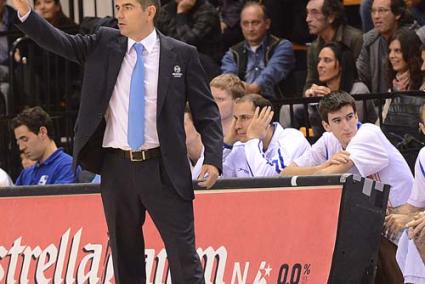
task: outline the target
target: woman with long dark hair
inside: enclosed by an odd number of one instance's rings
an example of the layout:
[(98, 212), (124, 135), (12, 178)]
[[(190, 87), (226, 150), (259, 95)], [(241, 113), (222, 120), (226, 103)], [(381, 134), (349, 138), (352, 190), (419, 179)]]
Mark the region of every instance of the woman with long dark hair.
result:
[[(368, 94), (369, 90), (365, 84), (357, 80), (357, 72), (354, 57), (352, 52), (349, 48), (342, 44), (337, 42), (332, 42), (323, 46), (319, 53), (317, 68), (320, 84), (314, 84), (305, 92), (306, 96), (325, 96), (334, 91), (343, 90), (353, 95), (358, 94)], [(377, 117), (373, 103), (368, 100), (365, 106), (362, 101), (357, 101), (357, 111), (361, 122), (375, 122)], [(319, 136), (325, 131), (321, 125), (321, 119), (316, 104), (311, 104), (309, 110), (309, 119), (315, 136)], [(295, 106), (297, 121), (299, 121), (298, 117), (302, 119), (302, 115), (303, 106)], [(287, 110), (281, 109), (281, 120), (288, 119), (289, 107)]]
[(421, 70), (421, 41), (414, 31), (406, 28), (401, 28), (393, 34), (389, 41), (388, 50), (388, 82), (391, 87), (390, 91), (396, 94), (393, 98), (388, 100), (384, 109), (384, 118), (383, 129), (394, 144), (403, 142), (402, 138), (406, 139), (406, 134), (419, 137), (419, 133), (417, 129), (420, 105), (424, 102), (424, 97), (420, 96), (413, 96), (403, 93), (407, 91), (419, 91), (423, 83), (423, 78)]

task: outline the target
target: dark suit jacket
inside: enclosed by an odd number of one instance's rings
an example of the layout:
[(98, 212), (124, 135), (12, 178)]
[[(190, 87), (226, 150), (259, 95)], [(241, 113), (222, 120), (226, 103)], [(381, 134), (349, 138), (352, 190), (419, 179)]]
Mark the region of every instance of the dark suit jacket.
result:
[[(200, 65), (196, 49), (191, 46), (158, 33), (160, 40), (160, 54), (157, 108), (157, 129), (161, 150), (161, 156), (165, 169), (174, 189), (185, 199), (192, 199), (194, 195), (191, 180), (189, 165), (187, 160), (183, 119), (185, 103), (189, 100), (195, 126), (201, 135), (205, 150), (205, 158), (204, 163), (215, 165), (220, 171), (222, 166), (222, 145), (223, 141), (220, 117), (217, 106), (212, 98), (206, 79), (205, 73)], [(84, 64), (85, 70), (79, 112), (75, 127), (74, 158), (74, 163), (81, 163), (86, 169), (98, 173), (102, 167), (103, 157), (102, 143), (105, 126), (104, 116), (108, 106), (121, 65), (127, 49), (127, 38), (121, 35), (119, 31), (111, 28), (101, 28), (93, 35), (69, 35), (54, 28), (32, 11), (26, 21), (18, 26), (23, 32), (27, 34), (42, 47), (78, 63)]]

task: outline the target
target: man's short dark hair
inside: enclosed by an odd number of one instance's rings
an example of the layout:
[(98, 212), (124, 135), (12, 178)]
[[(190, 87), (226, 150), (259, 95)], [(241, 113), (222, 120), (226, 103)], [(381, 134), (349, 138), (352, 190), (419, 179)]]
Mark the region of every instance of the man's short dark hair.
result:
[(153, 20), (155, 24), (159, 13), (159, 10), (161, 5), (161, 1), (159, 0), (137, 0), (141, 5), (143, 8), (144, 9), (151, 5), (155, 6), (156, 10), (156, 13)]
[(258, 1), (248, 0), (244, 5), (241, 10), (241, 12), (247, 8), (252, 6), (256, 6), (260, 7), (260, 8), (263, 12), (263, 19), (265, 20), (270, 19), (270, 16), (268, 11), (265, 5)]
[(257, 107), (261, 108), (260, 109), (260, 110), (264, 108), (265, 107), (270, 106), (273, 110), (273, 106), (271, 102), (260, 95), (256, 94), (247, 94), (242, 97), (236, 100), (236, 103), (247, 102), (252, 102), (254, 106), (254, 110)]
[(332, 92), (328, 95), (324, 96), (320, 101), (319, 106), (319, 110), (322, 120), (326, 122), (327, 123), (329, 123), (328, 118), (328, 114), (331, 113), (339, 111), (342, 108), (348, 105), (348, 106), (352, 106), (354, 112), (356, 113), (356, 106), (354, 98), (351, 95), (344, 91), (335, 91), (333, 92)]
[(323, 15), (327, 18), (333, 15), (334, 19), (334, 20), (331, 24), (334, 29), (338, 29), (338, 27), (344, 24), (346, 24), (347, 20), (346, 21), (345, 9), (343, 3), (339, 0), (324, 0), (322, 8), (322, 11)]
[(49, 138), (52, 139), (54, 132), (52, 120), (48, 113), (44, 111), (41, 107), (37, 106), (32, 108), (28, 108), (24, 110), (11, 120), (10, 128), (13, 130), (21, 126), (26, 126), (29, 130), (35, 134), (39, 133), (41, 127), (45, 127), (47, 130)]

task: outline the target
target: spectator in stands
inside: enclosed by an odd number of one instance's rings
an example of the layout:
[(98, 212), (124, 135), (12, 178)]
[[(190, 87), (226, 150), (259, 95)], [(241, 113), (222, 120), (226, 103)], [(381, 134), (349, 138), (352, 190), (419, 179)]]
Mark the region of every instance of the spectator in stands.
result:
[[(331, 42), (323, 46), (318, 55), (318, 62), (316, 67), (319, 78), (319, 85), (314, 84), (305, 92), (306, 96), (324, 96), (328, 95), (332, 92), (341, 90), (351, 94), (368, 94), (369, 90), (365, 84), (356, 80), (357, 76), (353, 55), (350, 49), (344, 45), (338, 42)], [(365, 111), (362, 101), (357, 101), (356, 106), (359, 117), (363, 122), (370, 122), (375, 123), (377, 117), (373, 103), (368, 100)], [(319, 137), (323, 132), (323, 130), (317, 104), (311, 104), (309, 111), (309, 119), (315, 135)], [(290, 121), (288, 106), (281, 109), (281, 115), (283, 121)], [(296, 110), (305, 106), (296, 105)], [(302, 121), (303, 117), (297, 117), (297, 119)], [(299, 124), (294, 126), (298, 128)]]
[(359, 11), (362, 24), (362, 29), (364, 33), (366, 33), (370, 31), (374, 27), (371, 15), (372, 2), (374, 2), (371, 0), (362, 0), (361, 4), (360, 5), (360, 9)]
[[(312, 146), (311, 150), (305, 153), (282, 171), (282, 175), (290, 176), (297, 175), (311, 175), (324, 174), (349, 173), (357, 174), (363, 177), (368, 177), (390, 185), (391, 189), (389, 196), (389, 206), (395, 208), (405, 203), (410, 195), (413, 182), (413, 176), (407, 163), (401, 154), (388, 140), (378, 126), (367, 123), (359, 125), (355, 101), (348, 93), (341, 91), (332, 93), (322, 98), (319, 105), (319, 110), (323, 121), (323, 125), (327, 132)], [(383, 239), (380, 248), (377, 274), (375, 283), (401, 283), (402, 276), (395, 259), (396, 246), (387, 239)]]
[(51, 24), (56, 27), (63, 29), (67, 31), (70, 29), (73, 33), (77, 31), (77, 26), (75, 22), (64, 14), (62, 10), (62, 6), (61, 5), (60, 0), (35, 0), (34, 7), (35, 11), (39, 14)]
[(63, 148), (57, 148), (56, 144), (53, 139), (53, 127), (51, 118), (41, 107), (35, 107), (24, 110), (13, 119), (11, 123), (11, 127), (14, 131), (18, 146), (20, 151), (24, 153), (26, 157), (37, 162), (32, 166), (23, 170), (16, 181), (16, 185), (35, 185), (74, 183), (77, 179), (72, 170), (72, 157), (64, 152)]
[[(421, 56), (421, 73), (424, 75), (425, 73), (425, 44), (422, 44), (420, 48)], [(420, 88), (421, 91), (425, 91), (425, 75), (424, 77), (423, 75), (422, 84)]]
[(12, 181), (8, 174), (2, 169), (0, 167), (0, 188), (2, 187), (6, 187), (13, 186), (13, 182)]
[(232, 129), (224, 138), (223, 163), (223, 177), (249, 177), (276, 176), (288, 165), (295, 159), (303, 154), (305, 151), (310, 149), (310, 145), (300, 131), (293, 129), (283, 129), (278, 122), (271, 123), (273, 115), (272, 106), (271, 102), (257, 94), (247, 94), (236, 101)]
[(224, 50), (226, 50), (243, 39), (243, 37), (240, 25), (240, 13), (245, 2), (245, 0), (211, 0), (210, 2), (214, 4), (217, 8), (219, 12), (221, 32), (222, 32), (222, 42)]
[(307, 76), (306, 83), (304, 88), (305, 96), (315, 96), (321, 94), (320, 89), (314, 86), (320, 83), (317, 67), (318, 63), (319, 52), (326, 43), (334, 42), (338, 42), (348, 47), (352, 52), (354, 59), (357, 59), (362, 46), (362, 32), (346, 24), (346, 21), (344, 7), (340, 0), (310, 0), (307, 5), (307, 16), (306, 21), (308, 25), (310, 33), (317, 36), (317, 38), (308, 49), (307, 62)]
[[(401, 206), (398, 210), (393, 210), (392, 214), (386, 217), (386, 227), (390, 234), (397, 235), (402, 233), (398, 246), (397, 255), (397, 260), (404, 277), (404, 283), (424, 283), (425, 279), (425, 268), (424, 264), (425, 256), (425, 214), (423, 211), (425, 207), (425, 174), (424, 170), (425, 160), (425, 148), (421, 148), (415, 164), (415, 178), (410, 197), (405, 205)], [(425, 104), (423, 104), (420, 111), (421, 117), (421, 121), (419, 125), (422, 133), (425, 134)], [(407, 232), (403, 233), (403, 230), (407, 227)]]
[[(81, 68), (78, 64), (66, 60), (49, 52), (42, 50), (37, 44), (25, 37), (14, 54), (15, 61), (18, 63), (15, 70), (15, 78), (19, 78), (19, 81), (24, 81), (28, 83), (24, 84), (15, 84), (15, 101), (22, 105), (41, 105), (50, 104), (57, 108), (78, 108), (79, 102), (80, 83), (81, 76), (80, 72)], [(52, 25), (69, 33), (74, 34), (78, 32), (78, 25), (70, 18), (63, 13), (60, 0), (34, 0), (35, 11), (39, 14)], [(31, 64), (26, 63), (31, 62)]]
[[(415, 177), (410, 197), (405, 204), (397, 208), (390, 208), (390, 214), (385, 217), (385, 226), (390, 236), (398, 236), (405, 227), (407, 223), (413, 220), (417, 213), (425, 208), (425, 173), (424, 169), (425, 163), (425, 147), (420, 150), (420, 151), (416, 160), (415, 167)], [(420, 117), (419, 128), (422, 133), (425, 134), (425, 102), (420, 107)]]
[(257, 93), (270, 100), (275, 100), (281, 98), (284, 92), (282, 85), (291, 72), (295, 65), (295, 60), (294, 53), (291, 42), (287, 40), (278, 38), (268, 33), (271, 22), (264, 5), (253, 1), (248, 1), (245, 5), (241, 13), (241, 27), (245, 40), (230, 48), (223, 57), (221, 69), (223, 73), (228, 73), (237, 75), (241, 80), (245, 82), (247, 93)]
[(382, 93), (387, 92), (390, 86), (387, 79), (386, 65), (388, 53), (388, 41), (396, 30), (404, 26), (412, 27), (413, 20), (408, 11), (404, 0), (374, 0), (372, 4), (371, 13), (373, 22), (375, 28), (364, 35), (364, 41), (361, 52), (356, 63), (360, 80), (366, 84), (372, 93)]
[(186, 144), (189, 164), (191, 169), (192, 179), (197, 179), (200, 173), (201, 169), (204, 159), (204, 146), (203, 146), (200, 134), (197, 132), (193, 122), (191, 111), (188, 103), (185, 108), (184, 117), (184, 126), (186, 137)]
[[(419, 90), (423, 82), (423, 76), (420, 71), (421, 67), (421, 55), (420, 49), (421, 43), (419, 38), (414, 31), (407, 28), (401, 28), (392, 35), (389, 41), (389, 50), (387, 74), (388, 82), (391, 87), (391, 92), (410, 91)], [(387, 133), (395, 133), (399, 136), (404, 136), (406, 134), (419, 138), (419, 134), (417, 130), (417, 126), (419, 122), (419, 109), (421, 105), (425, 100), (421, 97), (416, 97), (404, 95), (398, 95), (387, 102), (386, 106), (389, 106), (382, 128)], [(398, 139), (393, 139), (395, 144), (401, 141)]]
[(222, 75), (215, 77), (210, 83), (211, 92), (219, 108), (221, 119), (222, 126), (224, 135), (226, 135), (230, 130), (232, 122), (235, 102), (238, 98), (242, 97), (245, 93), (245, 86), (241, 80), (235, 75), (231, 74), (222, 74)]
[(201, 63), (210, 79), (220, 74), (219, 67), (219, 63), (223, 53), (221, 42), (221, 33), (219, 16), (215, 8), (206, 0), (174, 0), (161, 7), (158, 14), (156, 27), (164, 34), (197, 47), (200, 57)]
[[(16, 36), (11, 35), (7, 36), (1, 36), (0, 39), (0, 92), (3, 94), (6, 105), (7, 105), (9, 89), (9, 53), (10, 47), (14, 40)], [(0, 0), (0, 32), (11, 32), (16, 31), (14, 25), (17, 20), (17, 12), (13, 8), (6, 4), (7, 0)]]
[(294, 43), (304, 44), (312, 41), (312, 37), (309, 34), (308, 28), (305, 19), (306, 13), (305, 8), (308, 0), (261, 0), (262, 4), (264, 4), (269, 14), (271, 22), (270, 32), (274, 35), (281, 38), (285, 38)]

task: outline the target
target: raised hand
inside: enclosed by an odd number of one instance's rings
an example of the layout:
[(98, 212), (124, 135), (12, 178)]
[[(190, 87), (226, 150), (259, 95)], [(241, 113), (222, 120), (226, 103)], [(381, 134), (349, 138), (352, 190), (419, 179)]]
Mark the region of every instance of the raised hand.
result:
[(270, 125), (271, 120), (272, 121), (274, 113), (269, 105), (268, 107), (265, 107), (260, 111), (259, 107), (256, 107), (256, 109), (254, 115), (250, 124), (248, 127), (247, 132), (247, 136), (248, 140), (257, 138), (260, 139), (264, 138)]
[(224, 143), (228, 145), (233, 145), (238, 139), (237, 140), (236, 123), (236, 119), (234, 118), (233, 117), (232, 122), (230, 129), (225, 134), (224, 139)]
[(24, 16), (25, 15), (31, 10), (31, 6), (29, 2), (29, 0), (12, 0), (13, 5), (17, 11), (18, 11), (20, 16)]

